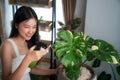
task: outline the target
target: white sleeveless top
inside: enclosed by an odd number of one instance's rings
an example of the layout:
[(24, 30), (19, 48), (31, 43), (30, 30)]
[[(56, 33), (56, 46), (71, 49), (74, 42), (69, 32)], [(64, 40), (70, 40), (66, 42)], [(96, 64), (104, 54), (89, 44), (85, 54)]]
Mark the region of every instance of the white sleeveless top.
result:
[[(16, 57), (13, 59), (12, 64), (12, 73), (16, 70), (21, 63), (23, 59), (25, 56), (26, 55), (20, 55), (18, 48), (14, 41), (12, 39), (8, 39), (8, 40), (12, 45), (16, 54)], [(29, 67), (28, 67), (24, 74), (24, 75), (21, 80), (31, 80), (30, 77), (30, 73), (29, 75), (30, 69)]]

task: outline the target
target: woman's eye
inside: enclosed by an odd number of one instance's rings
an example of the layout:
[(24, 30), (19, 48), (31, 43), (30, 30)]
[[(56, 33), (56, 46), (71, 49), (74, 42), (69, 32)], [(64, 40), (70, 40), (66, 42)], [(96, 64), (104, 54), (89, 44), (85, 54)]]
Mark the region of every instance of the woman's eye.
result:
[(30, 28), (30, 26), (24, 26), (24, 28)]
[(36, 26), (32, 27), (35, 29), (38, 27)]
[(31, 26), (25, 25), (24, 28), (29, 28), (36, 29), (38, 27), (36, 26)]

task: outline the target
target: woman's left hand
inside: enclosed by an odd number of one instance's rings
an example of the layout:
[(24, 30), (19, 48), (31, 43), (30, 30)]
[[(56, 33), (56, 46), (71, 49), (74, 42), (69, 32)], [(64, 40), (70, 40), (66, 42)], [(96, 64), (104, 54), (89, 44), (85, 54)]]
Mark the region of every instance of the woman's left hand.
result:
[(63, 70), (64, 66), (65, 65), (60, 64), (56, 69), (56, 74), (60, 73), (58, 72), (62, 70)]

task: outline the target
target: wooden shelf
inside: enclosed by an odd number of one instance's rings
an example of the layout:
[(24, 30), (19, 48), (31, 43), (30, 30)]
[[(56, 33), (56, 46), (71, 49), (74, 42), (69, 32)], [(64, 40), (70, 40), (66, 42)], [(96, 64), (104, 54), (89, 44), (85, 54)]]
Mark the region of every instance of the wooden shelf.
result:
[[(9, 0), (9, 4), (13, 5), (24, 6), (24, 5), (27, 6), (37, 7), (46, 8), (51, 8), (52, 6), (52, 1), (50, 0)], [(34, 2), (29, 2), (32, 1)]]
[[(45, 21), (45, 23), (43, 23), (43, 26), (40, 22), (40, 19), (38, 25), (40, 31), (44, 31), (47, 32), (51, 31), (52, 25), (52, 21)], [(12, 28), (12, 21), (10, 23)], [(2, 30), (1, 28), (0, 31)]]

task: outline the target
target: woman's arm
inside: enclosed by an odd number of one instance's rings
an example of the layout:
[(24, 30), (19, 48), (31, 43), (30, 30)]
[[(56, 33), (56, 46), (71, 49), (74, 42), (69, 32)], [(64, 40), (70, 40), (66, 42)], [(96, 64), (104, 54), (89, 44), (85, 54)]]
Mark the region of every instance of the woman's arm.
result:
[(57, 74), (57, 69), (44, 69), (36, 68), (32, 68), (30, 72), (30, 73), (38, 75), (48, 75)]
[(11, 74), (12, 62), (12, 49), (11, 45), (7, 42), (4, 42), (1, 48), (2, 48), (1, 51), (2, 52), (1, 55), (2, 69), (2, 80), (7, 80), (7, 79), (10, 75)]
[(36, 67), (31, 69), (31, 72), (30, 73), (38, 75), (49, 75), (58, 74), (58, 73), (61, 68), (62, 70), (64, 66), (61, 64), (55, 69), (41, 69)]
[(24, 74), (24, 73), (29, 65), (32, 61), (36, 61), (40, 59), (40, 58), (46, 54), (46, 50), (36, 51), (34, 51), (34, 49), (35, 47), (30, 48), (30, 49), (23, 60), (19, 67), (18, 67), (14, 73), (12, 73), (12, 62), (14, 50), (12, 48), (11, 44), (9, 42), (5, 42), (2, 48), (2, 80), (21, 80), (21, 79)]
[(14, 56), (13, 54), (14, 52), (12, 45), (7, 41), (3, 44), (2, 49), (2, 58), (1, 56), (2, 60), (2, 80), (20, 80), (24, 73), (29, 64), (30, 63), (28, 59), (24, 59), (21, 64), (13, 74), (12, 71), (12, 60)]

